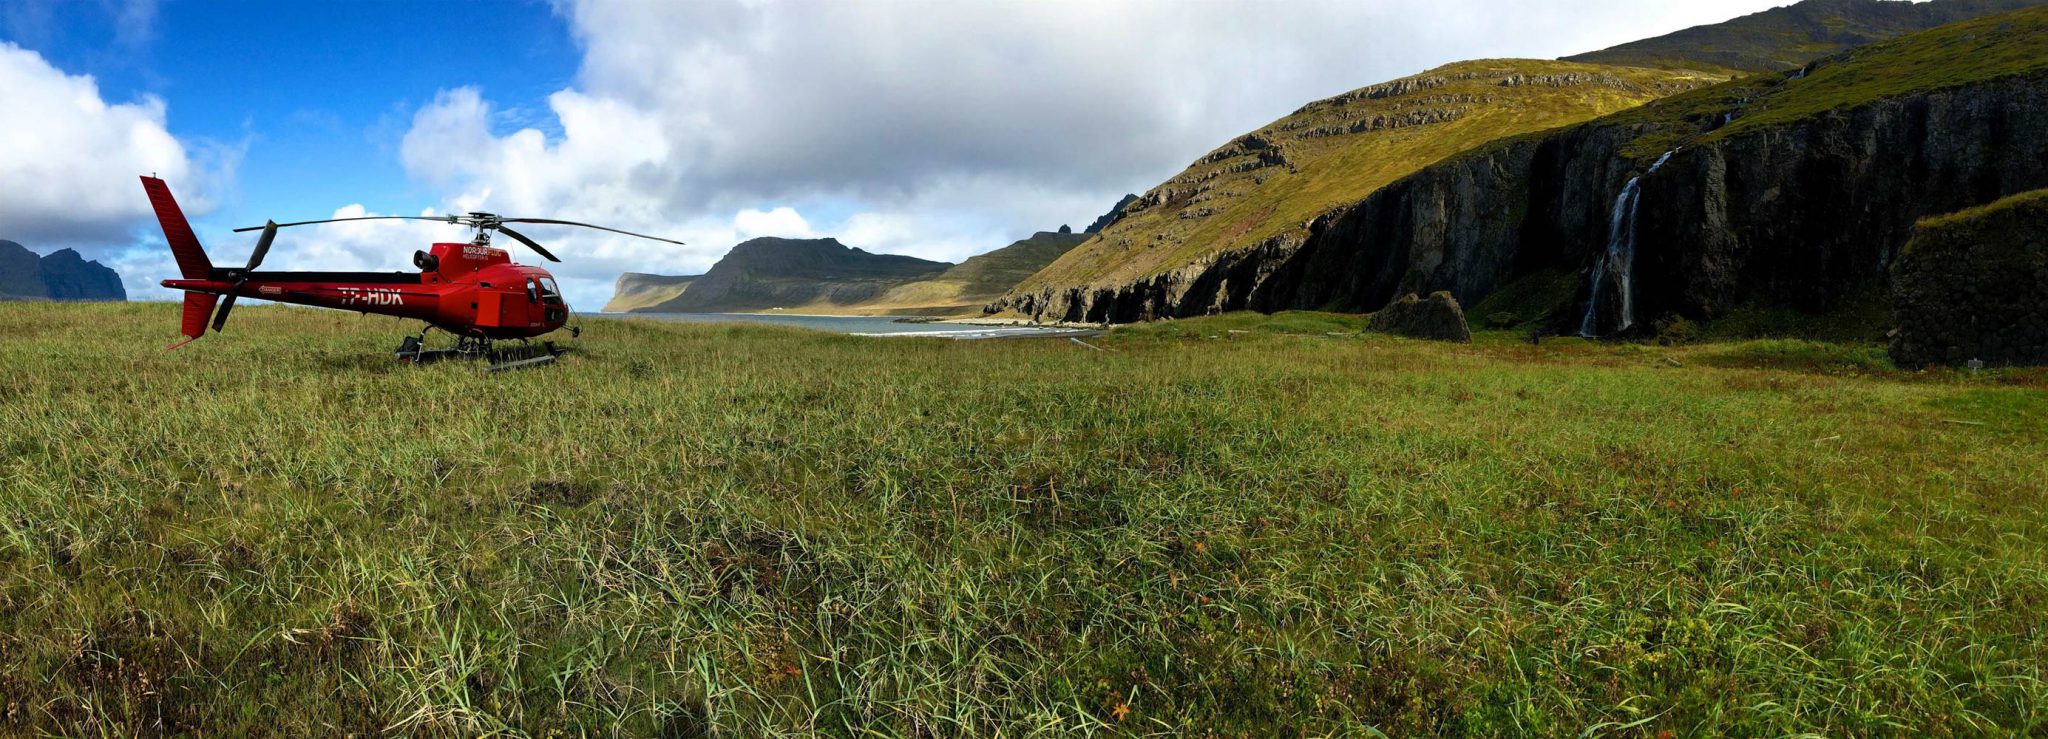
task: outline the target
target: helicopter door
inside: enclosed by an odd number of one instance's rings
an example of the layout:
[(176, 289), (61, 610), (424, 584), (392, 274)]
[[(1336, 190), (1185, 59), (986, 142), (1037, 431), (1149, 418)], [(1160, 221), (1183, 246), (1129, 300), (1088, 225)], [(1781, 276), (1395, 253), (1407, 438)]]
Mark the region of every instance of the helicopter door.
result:
[(542, 297), (541, 281), (534, 277), (528, 277), (526, 281), (526, 296), (525, 315), (527, 325), (536, 327), (542, 325), (544, 320), (544, 308)]

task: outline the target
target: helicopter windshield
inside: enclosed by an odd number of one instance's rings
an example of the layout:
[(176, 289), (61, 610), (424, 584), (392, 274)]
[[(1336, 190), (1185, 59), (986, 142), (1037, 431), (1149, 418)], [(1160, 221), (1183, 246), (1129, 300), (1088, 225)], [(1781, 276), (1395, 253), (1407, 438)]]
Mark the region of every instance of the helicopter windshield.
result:
[(562, 303), (561, 295), (554, 280), (549, 277), (543, 277), (539, 279), (542, 303), (550, 305), (558, 305)]

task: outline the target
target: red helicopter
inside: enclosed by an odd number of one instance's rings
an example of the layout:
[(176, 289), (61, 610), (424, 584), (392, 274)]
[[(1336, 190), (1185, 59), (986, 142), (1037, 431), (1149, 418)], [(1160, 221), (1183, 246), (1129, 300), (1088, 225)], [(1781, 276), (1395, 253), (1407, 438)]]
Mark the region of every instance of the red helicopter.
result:
[[(140, 178), (183, 278), (162, 281), (162, 286), (185, 291), (181, 333), (188, 338), (167, 348), (175, 349), (202, 337), (210, 324), (217, 333), (223, 329), (237, 296), (416, 319), (427, 323), (418, 336), (407, 337), (396, 352), (400, 362), (419, 363), (447, 357), (492, 359), (494, 369), (545, 363), (561, 352), (549, 341), (535, 348), (527, 341), (562, 328), (572, 314), (551, 275), (542, 268), (513, 263), (505, 250), (490, 246), (490, 233), (501, 233), (553, 262), (561, 261), (530, 238), (504, 225), (510, 223), (580, 226), (676, 244), (682, 242), (578, 222), (537, 218), (506, 218), (488, 213), (441, 216), (374, 216), (277, 223), (235, 231), (263, 231), (244, 268), (214, 267), (164, 182), (156, 177)], [(418, 272), (257, 272), (279, 228), (356, 220), (419, 220), (468, 225), (477, 231), (469, 243), (436, 243), (412, 256)], [(425, 333), (435, 327), (457, 337), (454, 349), (425, 350)], [(520, 340), (521, 350), (494, 351), (494, 340)]]

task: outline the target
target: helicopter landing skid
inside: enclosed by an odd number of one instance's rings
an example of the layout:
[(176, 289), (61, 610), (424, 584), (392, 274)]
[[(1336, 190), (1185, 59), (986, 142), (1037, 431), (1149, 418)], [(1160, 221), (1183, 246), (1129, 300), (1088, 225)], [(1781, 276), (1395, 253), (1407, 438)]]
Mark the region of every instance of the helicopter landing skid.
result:
[(471, 337), (458, 337), (456, 347), (444, 349), (429, 349), (424, 347), (424, 331), (418, 336), (410, 336), (403, 340), (393, 356), (400, 364), (421, 365), (452, 359), (488, 361), (485, 369), (492, 372), (549, 365), (568, 350), (548, 341), (533, 343), (521, 339), (517, 345), (497, 348), (490, 339)]

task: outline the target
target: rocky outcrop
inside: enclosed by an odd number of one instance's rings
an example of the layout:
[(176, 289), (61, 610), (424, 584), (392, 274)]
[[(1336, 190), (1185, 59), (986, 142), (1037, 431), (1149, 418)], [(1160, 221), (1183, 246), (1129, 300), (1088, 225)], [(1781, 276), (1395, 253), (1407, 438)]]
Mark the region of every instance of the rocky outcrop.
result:
[[(2037, 71), (1963, 86), (1877, 99), (1790, 117), (1797, 96), (1733, 89), (1728, 108), (1703, 106), (1704, 95), (1593, 122), (1549, 135), (1508, 140), (1441, 162), (1315, 219), (1300, 240), (1277, 239), (1116, 287), (1049, 289), (1010, 297), (1007, 306), (1042, 320), (1123, 322), (1242, 309), (1374, 311), (1398, 295), (1444, 290), (1469, 305), (1518, 275), (1549, 269), (1587, 271), (1607, 243), (1617, 194), (1628, 180), (1641, 174), (1633, 292), (1638, 320), (1673, 315), (1699, 320), (1752, 301), (1821, 313), (1853, 293), (1881, 284), (1916, 220), (2048, 185), (2048, 72)], [(1551, 330), (1575, 332), (1589, 292), (1582, 289)], [(1643, 174), (1664, 149), (1687, 141), (1659, 171)], [(1779, 124), (1746, 121), (1751, 116), (1787, 115)], [(1759, 84), (1787, 85), (1805, 75), (1786, 75)], [(1615, 326), (1596, 321), (1595, 333), (1610, 334)], [(1843, 85), (1863, 84), (1860, 70)]]
[(0, 299), (44, 299), (68, 301), (118, 301), (127, 299), (119, 274), (98, 262), (85, 260), (75, 249), (63, 249), (41, 257), (16, 242), (0, 240)]
[(870, 300), (901, 284), (938, 275), (954, 265), (899, 255), (875, 254), (846, 246), (833, 239), (791, 239), (764, 237), (741, 243), (676, 297), (646, 309), (661, 312), (733, 312), (789, 308), (847, 306)]
[(1106, 213), (1095, 220), (1084, 230), (1084, 234), (1096, 234), (1122, 217), (1126, 207), (1138, 200), (1138, 196), (1134, 194), (1126, 194)]
[(1975, 359), (1989, 365), (2048, 364), (2048, 190), (2038, 190), (1977, 209), (1921, 222), (1894, 269), (1893, 295), (1898, 328), (1888, 350), (1894, 362), (1909, 369), (1934, 364), (1960, 365)]
[(1367, 320), (1367, 330), (1422, 339), (1468, 343), (1471, 339), (1470, 330), (1459, 302), (1447, 292), (1438, 291), (1425, 298), (1410, 293), (1375, 312)]

